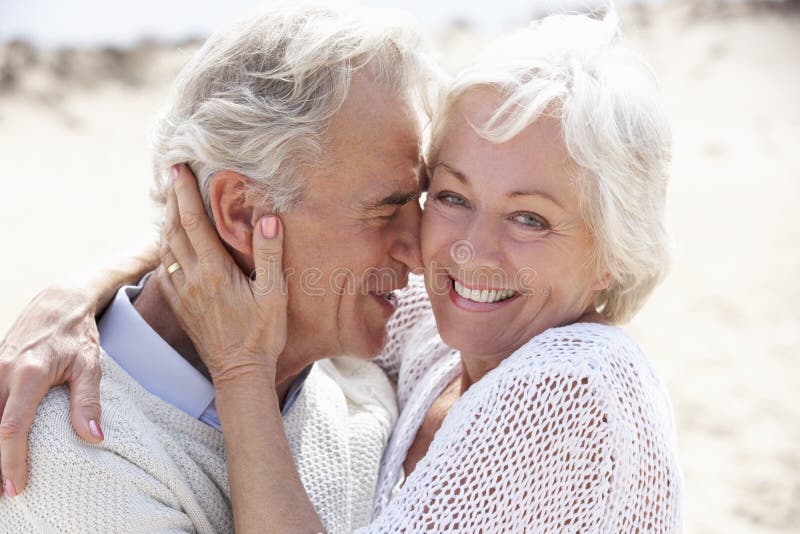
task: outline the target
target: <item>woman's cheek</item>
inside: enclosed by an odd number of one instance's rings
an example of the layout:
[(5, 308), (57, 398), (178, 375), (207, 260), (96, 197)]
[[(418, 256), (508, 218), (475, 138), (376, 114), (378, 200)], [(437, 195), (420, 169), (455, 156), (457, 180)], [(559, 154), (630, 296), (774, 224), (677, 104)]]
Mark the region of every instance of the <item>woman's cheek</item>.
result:
[(502, 245), (507, 265), (506, 269), (508, 274), (512, 279), (513, 286), (526, 291), (536, 292), (545, 281), (551, 279), (552, 275), (548, 266), (549, 252), (547, 244), (541, 239), (534, 238), (530, 235), (521, 236), (514, 232), (505, 232), (502, 241)]
[(462, 229), (463, 223), (459, 222), (453, 214), (448, 213), (439, 206), (429, 204), (423, 213), (421, 229), (421, 244), (423, 252), (435, 250), (440, 248), (441, 244), (457, 239), (458, 230)]

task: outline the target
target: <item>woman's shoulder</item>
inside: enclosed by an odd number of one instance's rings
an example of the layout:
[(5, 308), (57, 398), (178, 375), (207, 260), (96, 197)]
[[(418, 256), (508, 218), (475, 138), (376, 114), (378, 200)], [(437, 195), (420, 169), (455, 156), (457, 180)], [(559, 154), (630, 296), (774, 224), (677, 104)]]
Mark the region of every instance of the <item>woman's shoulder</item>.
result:
[[(623, 372), (629, 369), (649, 366), (647, 359), (636, 341), (622, 329), (616, 326), (598, 323), (583, 322), (551, 328), (532, 338), (501, 363), (498, 369), (502, 370), (501, 375), (523, 371), (555, 373), (561, 371), (572, 373), (592, 375), (600, 373)], [(619, 367), (620, 363), (625, 363), (625, 367)]]
[[(671, 409), (666, 389), (653, 367), (636, 341), (619, 327), (596, 323), (576, 323), (561, 327), (552, 328), (532, 338), (476, 384), (478, 397), (506, 394), (521, 409), (528, 409), (531, 404), (541, 402), (543, 394), (551, 398), (550, 392), (557, 390), (574, 394), (579, 390), (593, 398), (602, 399), (606, 413), (640, 411), (642, 406), (653, 406), (658, 417), (670, 418)], [(570, 395), (552, 397), (568, 401)]]

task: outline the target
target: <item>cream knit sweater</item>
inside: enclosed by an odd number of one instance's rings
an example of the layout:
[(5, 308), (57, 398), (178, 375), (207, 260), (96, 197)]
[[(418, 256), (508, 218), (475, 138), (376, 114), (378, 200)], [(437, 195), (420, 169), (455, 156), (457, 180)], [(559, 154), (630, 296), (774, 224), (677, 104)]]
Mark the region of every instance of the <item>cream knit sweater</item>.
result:
[(548, 330), (535, 337), (469, 388), (449, 411), (426, 454), (406, 480), (403, 474), (403, 461), (433, 401), (461, 373), (460, 354), (441, 342), (421, 277), (412, 277), (390, 325), (390, 340), (379, 362), (397, 384), (400, 416), (383, 459), (372, 523), (358, 534), (435, 532), (536, 533), (673, 533), (681, 531), (681, 485), (670, 402), (664, 386), (637, 344), (619, 328), (597, 324), (579, 323)]
[[(16, 533), (231, 532), (233, 528), (229, 488), (222, 434), (147, 392), (104, 353), (101, 358), (103, 377), (101, 385), (102, 423), (106, 438), (99, 446), (85, 443), (72, 430), (69, 418), (69, 395), (65, 387), (52, 388), (39, 408), (30, 435), (30, 473), (28, 488), (15, 499), (0, 498), (0, 533)], [(345, 533), (368, 523), (381, 455), (397, 415), (392, 387), (378, 367), (371, 363), (343, 356), (315, 364), (296, 402), (285, 418), (286, 430), (300, 476), (315, 507), (330, 533)]]

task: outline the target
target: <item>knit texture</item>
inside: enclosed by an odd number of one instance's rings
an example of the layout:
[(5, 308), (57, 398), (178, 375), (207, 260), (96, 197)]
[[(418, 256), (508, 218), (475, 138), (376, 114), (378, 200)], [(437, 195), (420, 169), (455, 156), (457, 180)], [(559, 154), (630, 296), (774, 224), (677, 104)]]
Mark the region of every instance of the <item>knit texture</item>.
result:
[[(147, 392), (104, 353), (101, 357), (103, 376), (101, 384), (102, 422), (106, 440), (97, 446), (83, 442), (74, 432), (69, 421), (69, 396), (66, 387), (53, 387), (39, 407), (29, 436), (30, 454), (29, 483), (25, 491), (13, 499), (0, 499), (0, 531), (7, 533), (56, 532), (86, 533), (165, 532), (233, 532), (229, 485), (222, 434)], [(372, 363), (345, 357), (319, 363), (313, 368), (296, 403), (285, 418), (286, 432), (303, 482), (329, 533), (345, 533), (369, 522), (369, 508), (364, 503), (372, 503), (381, 455), (396, 417), (393, 389), (379, 368)], [(347, 394), (350, 390), (363, 391), (358, 397)]]
[(358, 532), (601, 532), (679, 532), (681, 528), (681, 481), (677, 462), (671, 409), (666, 390), (639, 347), (618, 327), (582, 323), (551, 329), (538, 335), (477, 382), (452, 406), (426, 455), (404, 481), (402, 463), (430, 405), (460, 372), (459, 354), (440, 341), (421, 279), (415, 277), (403, 295), (390, 328), (391, 338), (379, 363), (397, 376), (400, 416), (383, 459), (371, 525)]

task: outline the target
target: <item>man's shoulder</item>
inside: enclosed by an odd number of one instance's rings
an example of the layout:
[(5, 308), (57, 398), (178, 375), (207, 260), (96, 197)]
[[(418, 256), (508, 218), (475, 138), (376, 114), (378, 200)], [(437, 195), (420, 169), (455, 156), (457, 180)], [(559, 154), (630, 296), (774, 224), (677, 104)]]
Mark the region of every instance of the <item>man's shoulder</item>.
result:
[[(91, 531), (98, 520), (110, 531), (126, 532), (155, 530), (202, 531), (232, 530), (224, 453), (220, 438), (219, 448), (212, 440), (202, 440), (202, 423), (150, 395), (104, 353), (100, 359), (103, 375), (100, 388), (101, 424), (106, 439), (97, 444), (86, 443), (73, 430), (70, 418), (70, 395), (66, 386), (53, 387), (47, 394), (38, 408), (29, 436), (29, 480), (26, 490), (11, 502), (0, 504), (0, 524), (17, 525), (9, 532), (50, 531)], [(182, 417), (201, 426), (181, 425)], [(209, 435), (216, 433), (209, 427)]]
[(110, 358), (105, 352), (101, 356), (102, 377), (100, 386), (101, 424), (105, 438), (100, 444), (87, 443), (74, 432), (70, 416), (70, 395), (67, 386), (52, 387), (39, 406), (29, 436), (30, 457), (33, 475), (38, 467), (44, 469), (65, 462), (105, 465), (109, 470), (109, 484), (114, 475), (131, 470), (141, 470), (156, 476), (168, 476), (171, 468), (190, 472), (195, 466), (200, 470), (225, 470), (224, 445), (221, 433), (148, 392)]
[[(137, 414), (141, 413), (142, 404), (129, 383), (132, 379), (105, 353), (101, 353), (100, 361), (103, 374), (100, 385), (100, 399), (103, 416), (101, 423), (106, 423), (106, 419), (120, 413), (126, 414), (126, 422), (132, 425), (137, 421)], [(46, 435), (48, 441), (64, 439), (71, 442), (76, 438), (75, 444), (85, 443), (74, 433), (70, 420), (70, 393), (67, 385), (60, 385), (51, 388), (38, 406), (31, 430), (31, 439), (35, 440), (40, 433)]]

